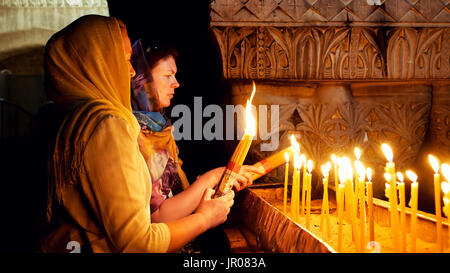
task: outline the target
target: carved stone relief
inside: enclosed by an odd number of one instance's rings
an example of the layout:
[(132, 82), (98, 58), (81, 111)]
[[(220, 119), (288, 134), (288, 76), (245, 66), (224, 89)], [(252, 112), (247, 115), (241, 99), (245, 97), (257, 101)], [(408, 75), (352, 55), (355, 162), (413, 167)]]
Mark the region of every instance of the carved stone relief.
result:
[(448, 158), (450, 157), (450, 85), (436, 85), (433, 91), (433, 108), (431, 112), (430, 123), (431, 140), (437, 148), (436, 151), (442, 156)]
[(380, 22), (397, 23), (423, 23), (450, 22), (449, 2), (442, 0), (383, 0), (379, 1), (361, 0), (284, 0), (272, 1), (250, 0), (213, 0), (211, 3), (211, 16), (212, 22), (216, 24), (225, 23), (248, 23), (252, 24), (277, 23), (312, 24), (317, 24), (325, 22), (368, 23), (380, 24)]
[(378, 28), (356, 27), (352, 28), (342, 27), (279, 27), (265, 26), (263, 27), (211, 27), (222, 53), (224, 77), (230, 79), (286, 79), (319, 80), (397, 79), (442, 79), (449, 78), (450, 72), (449, 62), (450, 52), (442, 49), (448, 48), (450, 39), (448, 31), (442, 28)]
[(0, 8), (44, 8), (49, 7), (53, 8), (70, 7), (107, 7), (107, 1), (103, 0), (0, 0)]

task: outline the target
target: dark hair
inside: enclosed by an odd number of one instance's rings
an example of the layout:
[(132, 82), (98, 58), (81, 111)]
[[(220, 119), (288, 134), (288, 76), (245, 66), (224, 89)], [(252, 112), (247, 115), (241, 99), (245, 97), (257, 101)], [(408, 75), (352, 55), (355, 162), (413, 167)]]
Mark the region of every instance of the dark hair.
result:
[(143, 41), (143, 47), (146, 60), (150, 70), (154, 68), (158, 62), (159, 61), (168, 57), (171, 56), (177, 61), (178, 57), (178, 52), (173, 44), (169, 43), (163, 43), (156, 41), (150, 43)]

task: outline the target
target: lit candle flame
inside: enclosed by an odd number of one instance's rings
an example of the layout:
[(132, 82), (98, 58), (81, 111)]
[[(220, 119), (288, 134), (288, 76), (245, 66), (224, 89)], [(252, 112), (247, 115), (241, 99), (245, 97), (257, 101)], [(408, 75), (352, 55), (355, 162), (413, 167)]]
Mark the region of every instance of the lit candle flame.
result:
[(331, 168), (331, 164), (332, 163), (328, 162), (327, 161), (326, 166), (328, 170), (328, 172)]
[(284, 155), (285, 160), (288, 164), (289, 160), (289, 153), (285, 152)]
[(301, 164), (300, 159), (298, 153), (295, 153), (294, 156), (294, 168), (299, 169), (300, 169)]
[(300, 159), (303, 164), (306, 163), (306, 156), (303, 154), (301, 154), (300, 157)]
[(347, 175), (345, 169), (343, 168), (339, 168), (338, 174), (340, 183), (343, 184), (344, 184), (347, 176), (345, 175)]
[(355, 164), (355, 168), (356, 172), (358, 175), (360, 179), (360, 180), (364, 180), (365, 176), (365, 169), (363, 165), (360, 161), (356, 161)]
[(401, 172), (397, 172), (396, 177), (397, 175), (397, 177), (400, 182), (404, 182), (404, 178), (402, 173)]
[(251, 135), (251, 136), (255, 136), (256, 134), (256, 122), (252, 112), (252, 101), (255, 94), (256, 88), (254, 81), (253, 84), (253, 89), (250, 100), (247, 100), (245, 112), (246, 114), (246, 122), (245, 133), (247, 133)]
[(439, 162), (437, 158), (430, 154), (428, 157), (429, 159), (429, 161), (433, 169), (436, 174), (439, 173)]
[(386, 181), (390, 182), (391, 178), (391, 175), (388, 173), (384, 173), (384, 177)]
[(327, 164), (321, 166), (321, 169), (324, 177), (327, 177), (329, 173), (331, 166), (330, 162), (325, 163)]
[(333, 164), (336, 165), (337, 163), (337, 159), (335, 155), (333, 154), (332, 153), (331, 157)]
[(344, 158), (340, 158), (340, 163), (342, 167), (346, 171), (347, 175), (347, 176), (352, 177), (353, 175), (353, 171), (351, 162), (349, 158), (347, 157), (342, 157)]
[(312, 160), (308, 160), (307, 164), (308, 172), (309, 173), (311, 173), (312, 172), (313, 164)]
[(410, 180), (414, 183), (417, 182), (417, 175), (412, 171), (408, 170), (407, 172), (406, 170), (406, 174), (409, 180)]
[(291, 145), (294, 149), (295, 154), (296, 153), (300, 153), (300, 146), (298, 142), (297, 141), (296, 137), (293, 135), (291, 135)]
[(357, 146), (354, 150), (355, 156), (357, 160), (360, 160), (361, 152), (359, 148)]
[(338, 157), (337, 159), (336, 157), (336, 165), (339, 167), (343, 166), (343, 161), (342, 157)]
[(369, 181), (371, 181), (372, 175), (372, 169), (371, 168), (367, 168), (366, 173), (368, 180)]
[(441, 185), (442, 190), (445, 195), (447, 195), (450, 191), (450, 183), (447, 182), (443, 182)]
[(389, 162), (392, 162), (393, 160), (393, 154), (392, 150), (388, 144), (384, 143), (382, 145), (382, 150), (386, 158)]
[(450, 166), (447, 164), (445, 163), (441, 165), (441, 170), (447, 181), (450, 181)]
[(256, 86), (254, 81), (252, 81), (253, 86), (253, 90), (250, 98), (250, 103), (251, 103), (255, 94), (256, 90)]

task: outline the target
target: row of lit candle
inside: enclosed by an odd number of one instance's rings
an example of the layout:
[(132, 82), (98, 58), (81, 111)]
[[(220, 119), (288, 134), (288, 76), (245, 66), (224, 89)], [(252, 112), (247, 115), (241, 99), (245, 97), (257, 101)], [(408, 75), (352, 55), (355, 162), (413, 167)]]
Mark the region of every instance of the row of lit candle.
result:
[[(358, 252), (364, 252), (366, 224), (366, 201), (368, 209), (369, 239), (374, 242), (375, 236), (374, 231), (372, 173), (370, 167), (366, 170), (360, 161), (361, 151), (355, 147), (355, 159), (354, 166), (356, 171), (354, 177), (352, 166), (348, 158), (338, 158), (333, 154), (331, 158), (334, 165), (334, 174), (339, 223), (338, 234), (338, 250), (342, 251), (342, 228), (344, 216), (351, 222), (352, 230), (352, 237)], [(306, 228), (309, 230), (311, 206), (311, 182), (313, 162), (300, 153), (300, 146), (293, 135), (291, 137), (291, 146), (253, 165), (263, 169), (265, 174), (259, 175), (254, 174), (253, 181), (263, 175), (268, 173), (285, 162), (285, 177), (283, 210), (287, 214), (287, 199), (289, 171), (289, 157), (293, 154), (294, 168), (291, 195), (291, 215), (297, 222), (300, 216), (306, 216)], [(390, 205), (390, 214), (394, 251), (406, 252), (406, 211), (405, 188), (402, 173), (396, 173), (392, 150), (387, 144), (382, 144), (382, 149), (387, 161), (385, 168), (386, 192)], [(247, 101), (245, 118), (246, 122), (245, 133), (233, 154), (227, 166), (225, 173), (218, 185), (216, 192), (217, 197), (229, 191), (245, 159), (256, 131), (256, 123), (251, 111), (251, 102), (257, 89), (253, 81), (253, 90), (250, 100)], [(449, 218), (450, 208), (450, 184), (446, 182), (440, 183), (439, 162), (434, 156), (430, 155), (429, 159), (434, 171), (434, 188), (437, 243), (439, 252), (443, 252), (442, 220), (442, 210)], [(416, 252), (417, 222), (418, 194), (417, 175), (410, 171), (405, 172), (411, 181), (411, 198), (409, 204), (411, 208), (411, 224), (410, 231), (412, 239), (412, 252)], [(324, 218), (327, 226), (327, 237), (330, 237), (329, 216), (328, 183), (331, 164), (327, 163), (322, 168), (324, 192), (323, 197), (320, 228), (322, 229)], [(442, 163), (441, 170), (446, 178), (450, 181), (450, 166)], [(441, 211), (440, 189), (444, 192), (443, 202), (444, 206)], [(400, 206), (400, 221), (398, 217), (398, 206)], [(300, 174), (300, 168), (304, 170), (301, 178)], [(301, 207), (300, 204), (300, 188), (301, 190)], [(357, 217), (359, 209), (359, 222)], [(367, 175), (368, 181), (364, 180)]]
[[(384, 177), (390, 183), (386, 183), (385, 192), (390, 201), (397, 203), (396, 195), (392, 196), (391, 193), (399, 193), (400, 219), (399, 224), (397, 210), (391, 208), (391, 220), (396, 220), (392, 224), (392, 228), (394, 243), (394, 250), (400, 252), (406, 252), (406, 236), (407, 232), (406, 225), (406, 211), (405, 188), (403, 173), (399, 172), (395, 173), (395, 166), (392, 162), (390, 149), (388, 146), (383, 149), (386, 150), (385, 154), (389, 161), (386, 166)], [(433, 179), (434, 183), (435, 214), (436, 222), (436, 236), (437, 252), (444, 252), (444, 247), (442, 229), (441, 199), (440, 195), (441, 187), (444, 194), (444, 211), (448, 217), (448, 190), (448, 182), (440, 183), (439, 160), (435, 157), (429, 154), (429, 161), (434, 171), (434, 175)], [(418, 186), (417, 175), (413, 172), (409, 170), (405, 172), (411, 183), (411, 196), (409, 204), (411, 211), (410, 233), (411, 235), (411, 252), (416, 252), (417, 238), (417, 222), (418, 200)], [(446, 164), (442, 164), (441, 170), (448, 181), (450, 178), (450, 167)], [(398, 179), (393, 178), (395, 174)], [(398, 233), (402, 234), (399, 237)]]
[[(366, 240), (366, 221), (368, 225), (369, 240), (374, 242), (375, 238), (373, 208), (373, 197), (372, 170), (364, 167), (360, 160), (360, 150), (356, 147), (355, 152), (356, 159), (354, 163), (355, 175), (349, 158), (338, 158), (333, 154), (331, 158), (334, 165), (336, 196), (339, 223), (338, 232), (338, 251), (342, 251), (342, 228), (344, 216), (350, 222), (352, 229), (352, 238), (358, 252), (364, 252)], [(386, 197), (389, 198), (391, 226), (393, 242), (393, 251), (398, 252), (406, 252), (406, 237), (407, 231), (405, 186), (403, 174), (395, 171), (392, 149), (386, 144), (382, 144), (382, 148), (387, 160), (384, 176), (387, 182), (385, 186)], [(306, 228), (309, 228), (311, 185), (311, 167), (306, 172), (305, 160), (299, 160), (299, 148), (294, 148), (294, 170), (291, 194), (291, 217), (298, 222), (300, 216), (306, 215)], [(435, 186), (436, 206), (436, 221), (438, 250), (443, 253), (442, 232), (442, 221), (440, 199), (440, 192), (441, 186), (444, 193), (444, 213), (448, 216), (450, 209), (450, 186), (449, 182), (440, 183), (440, 179), (436, 165), (437, 160), (430, 155), (430, 161), (435, 171)], [(418, 186), (417, 175), (409, 170), (405, 173), (411, 182), (411, 196), (409, 204), (411, 212), (410, 230), (411, 238), (411, 253), (416, 251), (418, 201)], [(328, 182), (331, 165), (328, 161), (322, 168), (324, 189), (320, 225), (322, 231), (325, 222), (327, 238), (331, 234), (329, 225)], [(289, 172), (289, 153), (285, 151), (285, 165), (284, 201), (283, 210), (287, 213), (287, 196)], [(299, 214), (300, 168), (304, 165), (301, 205)], [(443, 164), (441, 170), (449, 175), (446, 180), (450, 180), (450, 168), (447, 164)], [(297, 147), (296, 141), (290, 141)], [(306, 199), (306, 212), (304, 208)], [(312, 161), (307, 162), (312, 166)], [(443, 170), (447, 168), (447, 173)]]

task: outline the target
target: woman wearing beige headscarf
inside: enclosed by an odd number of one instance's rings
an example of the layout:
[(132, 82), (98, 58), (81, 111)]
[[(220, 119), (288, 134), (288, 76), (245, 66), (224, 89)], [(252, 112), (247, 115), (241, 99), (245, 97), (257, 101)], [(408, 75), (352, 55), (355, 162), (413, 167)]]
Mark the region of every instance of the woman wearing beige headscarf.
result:
[[(49, 154), (49, 199), (47, 215), (54, 228), (42, 243), (42, 251), (47, 252), (64, 251), (80, 244), (95, 252), (159, 252), (174, 251), (206, 230), (224, 222), (233, 202), (233, 192), (220, 198), (211, 199), (212, 189), (207, 189), (198, 207), (192, 215), (166, 223), (152, 223), (150, 210), (151, 180), (145, 161), (139, 151), (137, 140), (140, 128), (131, 111), (129, 89), (133, 70), (129, 62), (131, 47), (124, 25), (114, 18), (94, 15), (89, 15), (78, 19), (52, 37), (47, 44), (45, 57), (46, 85), (49, 98), (55, 102), (53, 119), (61, 118), (61, 122), (56, 122), (55, 138)], [(205, 179), (219, 180), (215, 172), (204, 174)]]

